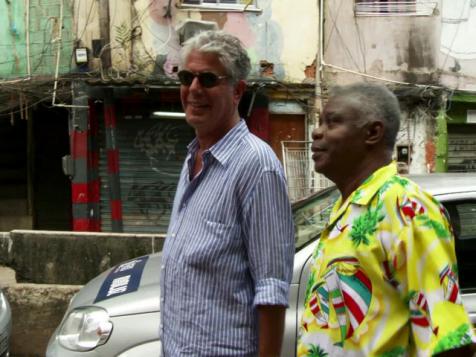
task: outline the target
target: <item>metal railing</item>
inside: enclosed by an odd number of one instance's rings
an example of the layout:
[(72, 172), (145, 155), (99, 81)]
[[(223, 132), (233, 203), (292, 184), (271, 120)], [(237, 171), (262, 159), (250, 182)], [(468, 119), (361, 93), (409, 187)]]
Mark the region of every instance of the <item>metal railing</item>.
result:
[(316, 192), (332, 185), (333, 183), (322, 175), (319, 174), (314, 171), (314, 164), (312, 158), (311, 145), (312, 141), (282, 141), (281, 144), (284, 169), (288, 185), (288, 191), (291, 201), (294, 202), (304, 198)]

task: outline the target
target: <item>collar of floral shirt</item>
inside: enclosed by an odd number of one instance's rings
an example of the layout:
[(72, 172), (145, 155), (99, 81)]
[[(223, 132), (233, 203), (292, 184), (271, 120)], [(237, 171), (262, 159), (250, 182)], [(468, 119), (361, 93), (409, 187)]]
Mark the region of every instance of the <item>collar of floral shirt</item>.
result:
[(327, 227), (332, 227), (337, 220), (345, 213), (350, 203), (363, 206), (367, 206), (385, 182), (387, 182), (389, 178), (397, 174), (397, 165), (395, 161), (392, 161), (391, 163), (378, 169), (372, 174), (348, 197), (346, 201), (342, 204), (342, 197), (339, 198), (333, 207)]

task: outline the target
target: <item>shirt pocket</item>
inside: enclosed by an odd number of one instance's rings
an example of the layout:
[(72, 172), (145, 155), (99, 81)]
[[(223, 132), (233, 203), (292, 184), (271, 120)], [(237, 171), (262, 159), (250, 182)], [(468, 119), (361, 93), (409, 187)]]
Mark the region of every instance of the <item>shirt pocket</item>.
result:
[(227, 261), (230, 255), (236, 254), (237, 249), (241, 243), (240, 234), (240, 226), (235, 223), (225, 223), (217, 222), (205, 219), (202, 224), (197, 224), (195, 230), (188, 231), (188, 239), (184, 247), (184, 260), (189, 267), (202, 270), (211, 270), (218, 269), (223, 261)]

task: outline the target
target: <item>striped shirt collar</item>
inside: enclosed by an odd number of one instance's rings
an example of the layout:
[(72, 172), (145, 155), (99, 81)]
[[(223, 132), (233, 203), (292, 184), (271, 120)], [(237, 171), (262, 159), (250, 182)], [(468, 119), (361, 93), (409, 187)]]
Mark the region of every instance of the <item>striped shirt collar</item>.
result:
[[(227, 134), (216, 143), (208, 149), (204, 151), (204, 154), (208, 152), (222, 165), (225, 166), (238, 145), (243, 137), (249, 133), (249, 130), (244, 120), (242, 118)], [(196, 137), (187, 147), (189, 157), (193, 155), (198, 149), (198, 141)]]

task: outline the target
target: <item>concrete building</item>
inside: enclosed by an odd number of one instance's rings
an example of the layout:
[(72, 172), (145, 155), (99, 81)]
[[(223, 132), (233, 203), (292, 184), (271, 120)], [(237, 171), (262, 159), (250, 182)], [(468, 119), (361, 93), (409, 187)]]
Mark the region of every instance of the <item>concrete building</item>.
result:
[(202, 29), (221, 29), (240, 37), (253, 61), (248, 90), (240, 106), (241, 113), (254, 133), (270, 143), (286, 167), (292, 198), (297, 199), (320, 185), (313, 173), (307, 145), (321, 105), (333, 85), (365, 80), (386, 84), (398, 94), (403, 112), (403, 121), (395, 154), (403, 171), (414, 173), (442, 171), (476, 171), (476, 50), (473, 44), (476, 16), (476, 2), (468, 0), (362, 1), (220, 0), (24, 0), (0, 2), (0, 47), (9, 49), (0, 65), (0, 133), (2, 145), (0, 181), (0, 231), (18, 228), (116, 232), (165, 232), (179, 171), (185, 154), (185, 147), (194, 135), (182, 117), (177, 77), (178, 57), (182, 42)]
[(76, 49), (84, 54), (85, 61), (78, 65), (78, 70), (89, 74), (89, 79), (75, 82), (71, 124), (72, 155), (64, 161), (72, 181), (73, 229), (78, 231), (161, 232), (166, 230), (178, 175), (186, 152), (186, 145), (193, 137), (193, 132), (182, 117), (177, 76), (181, 43), (198, 31), (205, 29), (221, 29), (239, 37), (245, 45), (252, 61), (252, 71), (247, 92), (239, 108), (252, 132), (269, 142), (278, 155), (282, 157), (281, 141), (306, 141), (315, 121), (315, 84), (318, 35), (318, 3), (313, 0), (296, 1), (287, 0), (233, 1), (119, 0), (113, 1), (81, 0), (74, 3)]
[(30, 229), (68, 229), (71, 225), (71, 186), (61, 169), (61, 157), (69, 152), (68, 123), (69, 114), (62, 103), (71, 102), (71, 90), (67, 77), (72, 75), (71, 57), (73, 45), (73, 15), (72, 0), (21, 0), (21, 1), (0, 1), (0, 168), (0, 231), (6, 231), (17, 228)]
[(0, 133), (2, 145), (0, 183), (0, 232), (15, 229), (47, 229), (84, 231), (163, 232), (166, 228), (179, 170), (185, 154), (185, 147), (194, 135), (182, 117), (171, 119), (166, 114), (181, 112), (177, 77), (178, 55), (182, 42), (199, 30), (215, 28), (237, 35), (245, 45), (252, 60), (252, 71), (248, 91), (239, 108), (251, 130), (269, 143), (282, 159), (281, 141), (306, 141), (314, 124), (316, 61), (318, 49), (318, 5), (316, 1), (229, 0), (225, 1), (180, 0), (21, 0), (0, 2), (0, 47), (5, 55), (0, 63)]
[(321, 24), (322, 34), (320, 42), (321, 54), (320, 64), (323, 94), (332, 85), (364, 80), (381, 82), (396, 91), (404, 114), (395, 154), (403, 169), (415, 173), (454, 171), (476, 171), (476, 48), (473, 40), (476, 33), (476, 2), (468, 0), (365, 1), (355, 0), (351, 1), (320, 1), (322, 12)]

